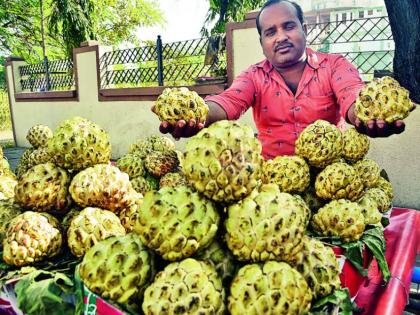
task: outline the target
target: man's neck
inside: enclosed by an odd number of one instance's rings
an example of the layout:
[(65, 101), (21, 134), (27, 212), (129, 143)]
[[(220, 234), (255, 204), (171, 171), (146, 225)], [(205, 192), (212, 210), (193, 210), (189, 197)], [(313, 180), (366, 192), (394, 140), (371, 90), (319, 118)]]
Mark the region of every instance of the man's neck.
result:
[(305, 67), (306, 63), (306, 56), (304, 56), (304, 57), (294, 64), (284, 67), (279, 67), (274, 66), (275, 70), (279, 72), (282, 76), (288, 76), (293, 75), (291, 76), (297, 75), (301, 76)]

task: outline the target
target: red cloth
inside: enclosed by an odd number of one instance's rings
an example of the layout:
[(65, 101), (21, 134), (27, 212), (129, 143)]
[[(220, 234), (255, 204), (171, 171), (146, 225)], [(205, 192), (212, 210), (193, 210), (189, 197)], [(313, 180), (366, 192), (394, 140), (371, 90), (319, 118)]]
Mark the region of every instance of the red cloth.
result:
[(390, 220), (390, 224), (385, 229), (384, 233), (387, 244), (386, 253), (386, 258), (388, 262), (391, 275), (391, 279), (385, 288), (381, 284), (382, 278), (375, 260), (369, 270), (368, 278), (358, 294), (355, 301), (357, 305), (365, 310), (363, 314), (386, 315), (393, 315), (402, 314), (408, 300), (412, 274), (415, 263), (416, 257), (420, 250), (420, 211), (410, 209), (398, 208), (393, 208)]
[(261, 62), (251, 66), (237, 77), (229, 88), (219, 95), (206, 97), (206, 101), (212, 101), (218, 103), (226, 112), (229, 120), (237, 119), (252, 106), (254, 119), (258, 132), (258, 137), (263, 147), (262, 154), (267, 160), (279, 155), (293, 155), (296, 140), (301, 131), (308, 125), (319, 119), (324, 119), (334, 124), (343, 126), (344, 117), (358, 95), (363, 83), (356, 68), (342, 56), (333, 54), (328, 54), (316, 52), (307, 48), (307, 63), (295, 94), (289, 89), (282, 77), (267, 60)]

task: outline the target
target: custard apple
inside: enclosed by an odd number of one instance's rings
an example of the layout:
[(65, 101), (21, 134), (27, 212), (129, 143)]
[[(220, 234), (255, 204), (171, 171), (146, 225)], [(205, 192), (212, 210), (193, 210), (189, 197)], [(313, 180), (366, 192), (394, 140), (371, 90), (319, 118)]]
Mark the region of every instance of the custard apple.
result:
[(368, 151), (370, 146), (370, 142), (369, 138), (365, 135), (360, 133), (354, 128), (349, 128), (342, 134), (343, 140), (343, 150), (342, 154), (343, 158), (350, 162), (356, 162), (364, 158)]
[(381, 222), (382, 216), (381, 212), (379, 211), (377, 202), (372, 198), (370, 198), (368, 194), (368, 196), (364, 195), (358, 202), (362, 209), (362, 213), (365, 219), (365, 225), (372, 224), (377, 224)]
[(144, 314), (149, 315), (172, 314), (182, 314), (221, 315), (225, 314), (225, 293), (220, 279), (216, 271), (210, 264), (190, 258), (169, 264), (165, 269), (157, 274), (152, 284), (146, 289), (142, 306)]
[(187, 186), (189, 185), (187, 180), (185, 176), (181, 173), (177, 172), (171, 172), (166, 174), (160, 178), (159, 185), (160, 188), (167, 187), (172, 187)]
[(155, 112), (161, 121), (166, 121), (173, 125), (174, 125), (180, 120), (185, 120), (187, 123), (190, 119), (194, 119), (198, 122), (205, 122), (209, 110), (207, 105), (201, 97), (194, 91), (190, 91), (185, 87), (176, 87), (174, 88), (165, 88), (162, 93), (157, 99), (155, 106)]
[(48, 143), (49, 139), (53, 138), (53, 134), (52, 130), (47, 126), (38, 124), (40, 125), (35, 125), (30, 128), (27, 133), (26, 138), (31, 145), (35, 148), (46, 147)]
[(15, 188), (18, 182), (17, 181), (15, 177), (15, 176), (7, 174), (4, 174), (0, 175), (0, 200), (2, 200), (14, 198), (15, 194)]
[(9, 221), (18, 215), (23, 212), (23, 209), (18, 205), (14, 203), (12, 199), (7, 199), (9, 200), (0, 200), (0, 242), (2, 243), (3, 240), (8, 226)]
[(176, 151), (172, 150), (165, 151), (156, 151), (149, 154), (145, 159), (145, 165), (147, 172), (156, 177), (160, 177), (166, 174), (175, 170), (179, 166), (179, 162), (178, 157)]
[(149, 191), (154, 190), (158, 190), (159, 188), (159, 179), (157, 179), (150, 175), (146, 175), (145, 177), (139, 176), (134, 178), (130, 180), (132, 186), (135, 191), (144, 195)]
[(379, 166), (374, 160), (365, 158), (365, 159), (359, 161), (354, 164), (353, 166), (363, 183), (364, 187), (370, 188), (371, 187), (375, 187), (377, 184), (379, 180), (380, 176), (380, 168)]
[(219, 215), (213, 203), (200, 195), (189, 188), (184, 186), (176, 188), (167, 187), (163, 188), (158, 191), (151, 191), (145, 194), (143, 201), (138, 213), (137, 220), (134, 227), (134, 231), (139, 234), (142, 242), (147, 246), (155, 250), (166, 260), (173, 261), (189, 257), (196, 253), (199, 249), (207, 246), (211, 242), (217, 231), (219, 220)]
[(88, 120), (80, 117), (75, 117), (61, 122), (55, 131), (53, 136), (48, 142), (48, 149), (54, 160), (57, 165), (66, 169), (77, 170), (82, 170), (97, 164), (108, 163), (111, 157), (111, 146), (109, 136), (102, 128)]
[(392, 186), (390, 182), (391, 181), (389, 181), (382, 177), (380, 177), (375, 187), (380, 189), (384, 191), (392, 202), (394, 195)]
[(343, 147), (343, 141), (341, 132), (335, 125), (323, 120), (318, 120), (307, 126), (300, 134), (295, 144), (295, 154), (300, 156), (306, 158), (309, 164), (319, 168), (323, 168), (332, 163), (340, 159)]
[(360, 92), (359, 96), (356, 100), (355, 105), (355, 111), (357, 118), (366, 123), (370, 120), (383, 120), (389, 123), (406, 118), (414, 107), (414, 103), (409, 98), (409, 91), (399, 85), (398, 81), (388, 76), (385, 76), (381, 78), (376, 78), (369, 82)]
[(371, 188), (367, 190), (366, 191), (364, 195), (366, 198), (370, 198), (374, 200), (377, 204), (378, 208), (378, 210), (382, 213), (386, 212), (391, 209), (392, 205), (392, 200), (388, 197), (387, 193), (379, 188)]
[(121, 222), (121, 223), (124, 227), (126, 229), (127, 233), (133, 231), (136, 220), (137, 221), (140, 210), (139, 209), (141, 205), (143, 202), (143, 196), (142, 196), (138, 198), (137, 198), (134, 203), (129, 206), (129, 207), (122, 210), (119, 214), (119, 218)]
[(175, 150), (175, 143), (170, 139), (163, 136), (159, 136), (154, 135), (138, 140), (129, 147), (129, 153), (134, 153), (144, 158), (149, 154), (153, 152), (158, 151)]
[(255, 314), (274, 315), (281, 314), (294, 315), (307, 314), (310, 308), (312, 299), (312, 294), (310, 289), (304, 278), (300, 273), (285, 262), (268, 261), (263, 264), (253, 264), (247, 265), (241, 268), (232, 283), (230, 296), (228, 298), (228, 307), (230, 314), (234, 315)]
[(252, 129), (247, 126), (243, 126), (236, 122), (224, 120), (214, 123), (209, 127), (202, 130), (196, 135), (188, 140), (183, 159), (181, 160), (183, 171), (189, 182), (196, 190), (212, 200), (219, 202), (231, 203), (241, 199), (250, 194), (253, 189), (259, 184), (262, 173), (263, 158), (261, 154), (261, 145), (255, 137)]

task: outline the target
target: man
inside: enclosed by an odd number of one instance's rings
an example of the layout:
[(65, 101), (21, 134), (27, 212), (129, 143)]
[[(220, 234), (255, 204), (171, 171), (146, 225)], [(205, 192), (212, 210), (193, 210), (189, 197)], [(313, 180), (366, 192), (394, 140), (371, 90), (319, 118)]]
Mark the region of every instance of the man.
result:
[[(229, 88), (219, 95), (207, 97), (206, 102), (209, 107), (209, 112), (205, 125), (207, 126), (216, 121), (226, 119), (237, 119), (252, 106), (254, 119), (258, 130), (258, 137), (262, 144), (264, 158), (271, 159), (278, 155), (294, 155), (294, 144), (301, 131), (308, 125), (318, 119), (323, 119), (342, 127), (345, 119), (348, 123), (355, 125), (358, 130), (372, 137), (382, 137), (402, 132), (405, 126), (402, 120), (389, 125), (383, 121), (370, 121), (364, 126), (355, 116), (354, 103), (363, 84), (357, 69), (342, 56), (315, 52), (306, 46), (306, 37), (307, 29), (303, 19), (302, 9), (296, 3), (286, 0), (269, 0), (262, 6), (256, 21), (261, 44), (266, 60), (251, 66), (237, 77)], [(161, 132), (166, 133), (170, 132), (175, 138), (192, 136), (204, 127), (204, 123), (191, 120), (187, 122), (181, 120), (174, 127), (163, 121), (160, 127)]]

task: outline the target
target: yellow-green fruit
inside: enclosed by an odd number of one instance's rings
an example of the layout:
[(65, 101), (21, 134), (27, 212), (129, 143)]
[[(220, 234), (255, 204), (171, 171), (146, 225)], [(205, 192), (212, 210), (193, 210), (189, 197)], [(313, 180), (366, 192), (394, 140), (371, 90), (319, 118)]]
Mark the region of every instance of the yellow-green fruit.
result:
[(144, 177), (140, 176), (134, 178), (130, 180), (132, 186), (135, 191), (144, 195), (149, 191), (154, 190), (158, 190), (159, 188), (159, 180), (149, 175), (149, 176)]
[(127, 154), (118, 159), (116, 164), (119, 169), (123, 172), (127, 173), (128, 174), (130, 179), (140, 176), (142, 176), (145, 174), (145, 170), (143, 158), (139, 155), (133, 154)]
[(145, 194), (142, 205), (139, 209), (136, 223), (133, 230), (140, 235), (142, 241), (145, 245), (159, 253), (164, 259), (172, 261), (189, 257), (196, 253), (199, 249), (207, 246), (216, 234), (219, 222), (219, 216), (214, 204), (202, 196), (187, 187), (180, 187), (176, 188), (166, 187), (156, 191), (151, 191)]
[(205, 122), (209, 110), (207, 105), (201, 97), (194, 91), (190, 91), (185, 87), (174, 88), (165, 88), (162, 93), (158, 98), (155, 104), (155, 112), (161, 121), (166, 121), (173, 125), (177, 123), (180, 120), (185, 120), (187, 123), (191, 118), (199, 122)]
[(55, 212), (66, 211), (71, 202), (71, 200), (68, 189), (70, 183), (70, 179), (66, 171), (50, 162), (47, 163), (36, 165), (21, 176), (15, 189), (15, 201), (23, 207), (36, 211)]
[(317, 212), (319, 208), (321, 208), (325, 203), (325, 201), (316, 196), (316, 194), (314, 189), (315, 188), (311, 186), (301, 195), (303, 199), (309, 208), (312, 212)]
[(302, 275), (296, 270), (284, 262), (269, 261), (263, 264), (255, 264), (247, 265), (241, 268), (232, 283), (230, 295), (228, 298), (228, 308), (231, 315), (242, 315), (247, 314), (258, 315), (262, 314), (267, 315), (273, 315), (282, 314), (293, 315), (306, 314), (309, 310), (311, 305), (312, 297), (311, 291)]
[(226, 230), (225, 238), (229, 248), (238, 260), (247, 261), (287, 260), (294, 256), (302, 247), (301, 241), (305, 231), (307, 218), (306, 214), (310, 211), (303, 202), (298, 202), (295, 197), (287, 193), (281, 193), (277, 185), (273, 184), (265, 184), (256, 189), (248, 196), (239, 202), (228, 207), (228, 217), (225, 222)]
[(359, 96), (356, 100), (355, 105), (355, 111), (357, 118), (366, 123), (370, 120), (383, 120), (389, 123), (399, 120), (405, 119), (413, 108), (414, 104), (409, 98), (409, 91), (399, 85), (398, 81), (390, 77), (385, 76), (385, 77), (375, 79), (369, 82), (360, 92)]
[(52, 159), (47, 147), (40, 147), (30, 153), (27, 161), (29, 169), (30, 168), (36, 165), (43, 164), (51, 161)]
[(96, 243), (111, 236), (124, 236), (126, 232), (119, 219), (115, 214), (107, 210), (97, 208), (87, 207), (72, 219), (67, 232), (68, 245), (72, 253), (77, 257), (81, 257), (85, 255), (86, 251), (90, 249)]
[(198, 191), (214, 201), (230, 203), (242, 199), (250, 193), (259, 184), (262, 172), (263, 159), (261, 153), (261, 145), (258, 140), (254, 137), (254, 132), (250, 127), (241, 125), (236, 122), (224, 120), (214, 123), (209, 127), (202, 130), (196, 135), (188, 140), (182, 163), (183, 171), (189, 182)]
[(92, 167), (90, 167), (80, 172), (72, 179), (69, 190), (74, 201), (82, 207), (98, 207), (116, 212), (126, 208), (133, 203), (133, 193), (135, 192), (126, 173), (122, 172), (116, 167), (109, 164), (99, 164)]
[(294, 193), (302, 192), (310, 185), (310, 173), (309, 166), (303, 158), (296, 156), (279, 156), (271, 160), (265, 161), (263, 165), (263, 176), (262, 178), (264, 183), (273, 183), (279, 185), (281, 192)]
[(321, 235), (328, 236), (338, 236), (345, 243), (358, 240), (364, 232), (365, 226), (365, 219), (363, 215), (363, 211), (360, 205), (345, 199), (340, 199), (338, 200), (334, 200), (328, 203), (317, 212), (312, 218), (311, 224), (314, 231)]
[(378, 210), (378, 206), (376, 201), (368, 196), (363, 196), (358, 202), (362, 209), (362, 213), (365, 219), (365, 225), (372, 224), (377, 224), (381, 222), (382, 216), (381, 212)]
[(53, 133), (51, 129), (47, 126), (43, 125), (35, 125), (30, 128), (27, 133), (26, 138), (31, 145), (35, 148), (43, 147), (47, 146), (49, 139), (53, 138)]
[(375, 187), (377, 184), (379, 180), (380, 176), (380, 168), (379, 166), (374, 160), (370, 159), (364, 159), (355, 163), (353, 166), (363, 183), (364, 187)]
[(62, 235), (59, 229), (59, 223), (53, 216), (46, 213), (40, 213), (28, 211), (15, 217), (9, 222), (5, 237), (3, 240), (3, 260), (8, 264), (18, 266), (24, 266), (56, 256), (61, 251), (62, 245)]
[(71, 222), (73, 219), (75, 217), (80, 213), (82, 209), (78, 207), (73, 207), (68, 211), (70, 212), (66, 213), (61, 222), (61, 226), (64, 233), (67, 234), (67, 231), (70, 226)]
[(194, 257), (195, 259), (205, 261), (213, 265), (218, 274), (222, 281), (224, 287), (229, 287), (232, 280), (235, 275), (237, 267), (234, 256), (232, 254), (228, 249), (224, 243), (220, 240), (214, 239), (210, 245), (205, 248), (200, 250)]
[(302, 240), (303, 246), (300, 252), (294, 257), (294, 261), (290, 264), (298, 271), (302, 274), (312, 292), (313, 298), (318, 299), (330, 294), (341, 287), (340, 278), (339, 279), (340, 270), (339, 265), (334, 252), (330, 247), (326, 246), (318, 240), (304, 235), (303, 242)]
[(335, 125), (323, 120), (317, 120), (305, 128), (299, 136), (295, 144), (295, 154), (300, 156), (306, 158), (309, 164), (319, 168), (322, 168), (336, 161), (341, 157), (343, 146), (343, 141), (341, 132)]
[(145, 159), (145, 166), (147, 171), (151, 174), (156, 177), (160, 177), (166, 174), (175, 170), (179, 166), (179, 162), (176, 151), (172, 150), (168, 150), (166, 151), (156, 151), (149, 154)]
[(12, 199), (7, 199), (9, 200), (0, 200), (0, 242), (2, 243), (3, 240), (8, 226), (9, 221), (21, 213), (23, 210), (21, 207), (14, 203)]
[(303, 214), (304, 216), (305, 227), (306, 226), (308, 225), (312, 216), (312, 213), (309, 207), (301, 195), (295, 194), (291, 195), (294, 197), (295, 201), (299, 204)]
[(225, 293), (220, 279), (216, 271), (210, 264), (190, 258), (177, 262), (170, 264), (162, 271), (157, 274), (152, 284), (146, 289), (142, 306), (143, 314), (150, 315), (173, 314), (181, 314), (220, 315), (225, 314)]
[(360, 133), (354, 128), (348, 128), (343, 134), (343, 150), (342, 155), (347, 161), (351, 162), (355, 162), (363, 159), (366, 155), (368, 151), (370, 146), (370, 142), (369, 138), (365, 135)]
[(378, 209), (381, 213), (385, 212), (391, 209), (392, 203), (392, 202), (386, 193), (386, 192), (378, 188), (371, 188), (367, 190), (366, 191), (364, 195), (366, 198), (370, 198), (374, 200), (377, 203)]
[(14, 198), (15, 194), (15, 188), (18, 182), (17, 181), (13, 175), (5, 174), (1, 175), (0, 176), (0, 200), (2, 200)]
[(392, 202), (394, 195), (392, 186), (390, 182), (384, 178), (382, 177), (380, 177), (375, 187), (380, 189), (384, 191), (386, 193), (390, 200)]
[(176, 172), (172, 172), (166, 174), (160, 178), (159, 185), (160, 188), (167, 187), (171, 187), (188, 186), (188, 182), (186, 178), (182, 173)]
[(86, 119), (79, 117), (75, 117), (71, 119), (63, 121), (57, 128), (54, 133), (53, 137), (48, 143), (48, 149), (54, 160), (57, 165), (66, 169), (78, 170), (82, 170), (91, 166), (102, 163), (108, 163), (111, 157), (111, 146), (109, 136), (101, 127)]
[(29, 157), (31, 153), (36, 149), (33, 148), (28, 148), (30, 149), (26, 149), (20, 158), (15, 171), (18, 178), (20, 178), (22, 174), (24, 174), (31, 166), (29, 162)]
[(134, 305), (138, 310), (143, 296), (143, 292), (152, 280), (154, 275), (153, 269), (153, 255), (149, 251), (141, 242), (139, 238), (136, 234), (131, 233), (124, 236), (112, 236), (97, 243), (87, 251), (78, 269), (80, 277), (84, 284), (93, 292), (99, 295), (103, 298), (123, 304)]
[(356, 170), (351, 166), (342, 162), (336, 162), (328, 166), (317, 175), (315, 183), (315, 187), (316, 195), (324, 200), (339, 199), (345, 198), (354, 201), (360, 198), (363, 193), (363, 184)]
[(129, 153), (134, 153), (141, 156), (143, 158), (152, 152), (157, 151), (175, 150), (175, 143), (170, 139), (166, 137), (153, 135), (142, 139), (141, 139), (130, 145), (129, 149)]
[(143, 202), (143, 197), (139, 198), (132, 204), (127, 208), (123, 209), (119, 214), (119, 218), (126, 231), (129, 232), (133, 231), (135, 223), (136, 223), (140, 211), (140, 207)]
[(0, 171), (5, 170), (10, 170), (10, 166), (6, 158), (1, 158), (0, 161)]

